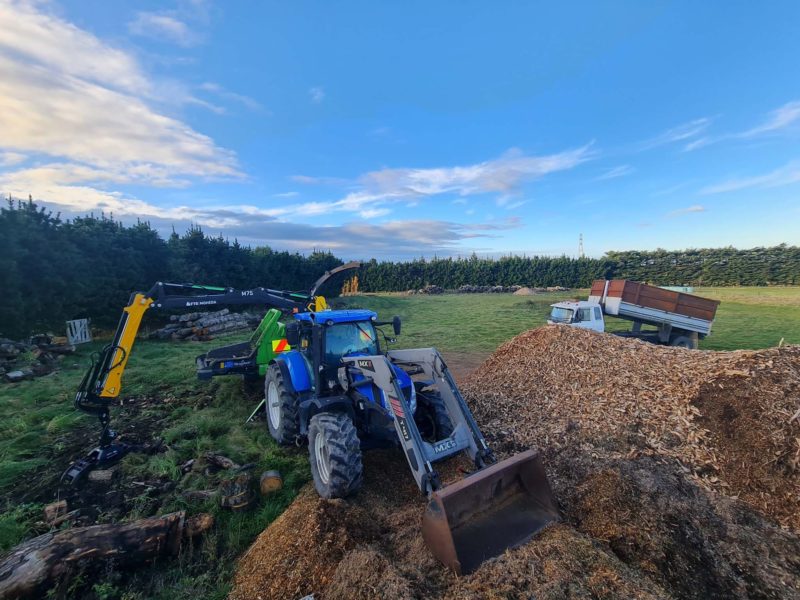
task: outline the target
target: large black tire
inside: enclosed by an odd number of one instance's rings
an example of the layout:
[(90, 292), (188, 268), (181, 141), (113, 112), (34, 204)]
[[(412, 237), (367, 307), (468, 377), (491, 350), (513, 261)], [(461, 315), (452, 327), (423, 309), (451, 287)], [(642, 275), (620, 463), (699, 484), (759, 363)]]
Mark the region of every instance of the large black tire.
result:
[(451, 422), (443, 400), (438, 392), (429, 391), (417, 394), (417, 408), (414, 417), (415, 421), (423, 439), (428, 442), (432, 443), (443, 439), (451, 435), (453, 430), (453, 426)]
[(355, 426), (349, 416), (343, 413), (321, 413), (311, 417), (308, 433), (310, 464), (315, 487), (319, 495), (324, 498), (343, 498), (357, 491), (361, 486), (363, 478), (363, 470), (360, 443)]
[(687, 335), (678, 335), (670, 340), (670, 346), (691, 349), (697, 349), (697, 340), (691, 336)]
[(294, 443), (299, 433), (299, 425), (297, 399), (286, 387), (283, 376), (278, 365), (274, 364), (269, 367), (265, 380), (265, 415), (270, 435), (280, 444), (287, 445)]

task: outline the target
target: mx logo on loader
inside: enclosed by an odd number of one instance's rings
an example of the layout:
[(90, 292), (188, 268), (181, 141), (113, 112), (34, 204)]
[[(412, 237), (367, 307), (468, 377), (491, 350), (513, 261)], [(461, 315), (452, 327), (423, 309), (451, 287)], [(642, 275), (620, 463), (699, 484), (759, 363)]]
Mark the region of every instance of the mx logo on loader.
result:
[(437, 454), (444, 452), (455, 447), (457, 443), (451, 439), (447, 439), (437, 443), (433, 446), (434, 452)]
[(366, 369), (372, 371), (374, 371), (374, 367), (372, 361), (367, 359), (358, 359), (357, 362), (358, 367)]

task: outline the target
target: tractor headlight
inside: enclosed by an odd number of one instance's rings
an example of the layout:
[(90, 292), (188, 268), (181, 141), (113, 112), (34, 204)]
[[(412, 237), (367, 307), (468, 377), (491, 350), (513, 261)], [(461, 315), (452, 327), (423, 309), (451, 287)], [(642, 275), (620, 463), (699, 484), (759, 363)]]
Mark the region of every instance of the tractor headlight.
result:
[(409, 396), (410, 396), (408, 403), (409, 403), (409, 408), (412, 414), (414, 414), (417, 406), (416, 391), (412, 381), (410, 388), (410, 392)]

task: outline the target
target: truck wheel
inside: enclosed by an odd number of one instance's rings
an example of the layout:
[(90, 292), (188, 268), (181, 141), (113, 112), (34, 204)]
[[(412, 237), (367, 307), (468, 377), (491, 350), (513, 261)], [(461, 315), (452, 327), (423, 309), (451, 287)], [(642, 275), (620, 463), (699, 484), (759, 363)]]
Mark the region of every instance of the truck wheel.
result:
[(363, 471), (360, 443), (355, 426), (349, 416), (343, 413), (321, 413), (311, 417), (308, 433), (310, 464), (315, 487), (319, 495), (324, 498), (343, 498), (358, 490), (362, 485)]
[(438, 392), (425, 392), (417, 394), (417, 409), (414, 416), (415, 422), (423, 439), (429, 442), (435, 442), (452, 435), (453, 427), (449, 417), (443, 400)]
[(295, 396), (287, 390), (283, 376), (278, 365), (274, 364), (269, 367), (265, 380), (266, 418), (269, 434), (280, 444), (286, 445), (291, 444), (295, 441), (299, 431), (297, 404)]
[(670, 341), (671, 346), (684, 348), (691, 349), (696, 349), (697, 345), (696, 341), (689, 336), (679, 335), (681, 336), (677, 336)]

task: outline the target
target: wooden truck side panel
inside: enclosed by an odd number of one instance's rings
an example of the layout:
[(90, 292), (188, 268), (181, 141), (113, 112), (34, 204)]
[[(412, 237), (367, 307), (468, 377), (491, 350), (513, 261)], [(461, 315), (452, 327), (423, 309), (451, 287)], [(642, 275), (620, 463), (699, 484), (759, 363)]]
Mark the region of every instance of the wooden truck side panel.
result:
[[(682, 292), (678, 292), (627, 280), (612, 280), (607, 283), (606, 299), (618, 299), (622, 302), (713, 322), (719, 301), (703, 298)], [(602, 297), (607, 282), (603, 280), (595, 280), (590, 293), (592, 297)]]

